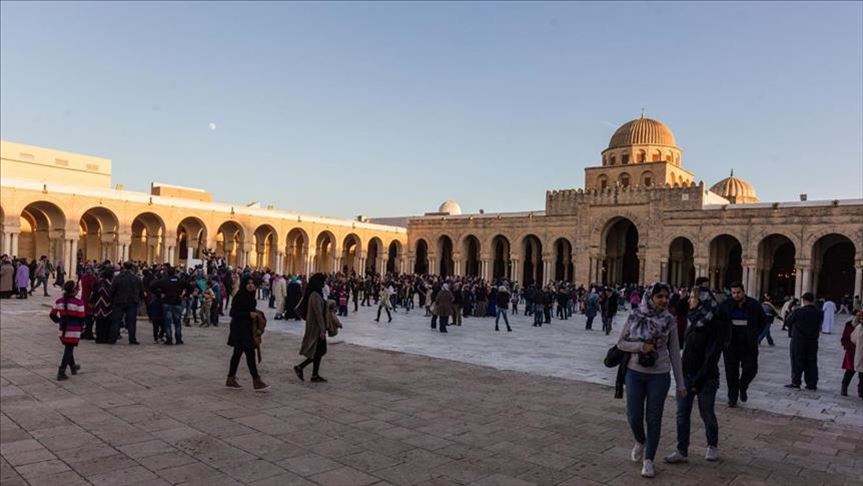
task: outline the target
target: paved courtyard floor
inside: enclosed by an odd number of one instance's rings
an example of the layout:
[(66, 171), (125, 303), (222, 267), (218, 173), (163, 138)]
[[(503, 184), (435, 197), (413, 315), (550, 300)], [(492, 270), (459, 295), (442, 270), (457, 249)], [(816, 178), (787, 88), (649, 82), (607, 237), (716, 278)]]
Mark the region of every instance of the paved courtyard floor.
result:
[[(184, 346), (153, 345), (146, 340), (149, 324), (140, 320), (140, 346), (82, 344), (76, 351), (82, 373), (58, 384), (54, 379), (61, 352), (54, 325), (47, 318), (46, 298), (0, 302), (0, 482), (4, 485), (93, 485), (238, 484), (272, 485), (461, 484), (490, 485), (554, 484), (577, 485), (606, 484), (744, 485), (767, 484), (859, 484), (863, 471), (863, 427), (857, 402), (836, 397), (828, 364), (838, 353), (821, 355), (825, 374), (824, 393), (793, 397), (781, 390), (772, 395), (771, 375), (784, 384), (779, 358), (787, 355), (787, 339), (779, 338), (777, 348), (766, 351), (750, 405), (733, 411), (719, 405), (721, 461), (709, 464), (702, 459), (703, 430), (694, 417), (692, 462), (681, 466), (658, 465), (658, 478), (648, 481), (638, 477), (639, 466), (627, 460), (631, 441), (621, 402), (602, 381), (611, 375), (597, 363), (611, 339), (597, 332), (588, 336), (578, 323), (553, 323), (549, 328), (533, 329), (521, 317), (514, 332), (495, 334), (490, 320), (470, 321), (445, 336), (427, 331), (425, 318), (399, 316), (387, 327), (371, 323), (368, 309), (344, 320), (346, 327), (330, 348), (322, 370), (330, 384), (299, 383), (290, 368), (298, 359), (298, 325), (272, 321), (265, 337), (262, 376), (273, 386), (269, 393), (253, 393), (243, 363), (239, 375), (245, 389), (236, 391), (223, 388), (229, 354), (225, 325), (215, 329), (185, 328)], [(674, 406), (667, 401), (660, 455), (673, 448)], [(806, 418), (805, 409), (782, 401), (818, 401), (828, 411), (819, 419)]]

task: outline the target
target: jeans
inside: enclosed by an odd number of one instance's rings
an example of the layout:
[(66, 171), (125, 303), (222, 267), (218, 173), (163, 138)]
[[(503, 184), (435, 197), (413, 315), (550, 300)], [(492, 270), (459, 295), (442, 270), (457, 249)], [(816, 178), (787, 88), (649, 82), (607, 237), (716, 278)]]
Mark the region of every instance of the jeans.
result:
[(607, 336), (612, 330), (612, 325), (614, 317), (613, 315), (611, 316), (602, 315), (603, 330), (606, 334)]
[(177, 341), (182, 341), (182, 325), (181, 321), (183, 309), (181, 305), (163, 304), (164, 320), (164, 332), (166, 339), (172, 339), (171, 328), (173, 323), (174, 331), (174, 336)]
[(137, 342), (136, 335), (136, 327), (138, 303), (118, 303), (113, 305), (112, 314), (112, 334), (111, 341), (116, 341), (120, 335), (121, 320), (125, 322), (125, 326), (128, 332), (129, 343)]
[(543, 323), (544, 317), (542, 312), (540, 308), (538, 307), (534, 310), (533, 314), (534, 318), (534, 326), (537, 326), (541, 327)]
[(48, 296), (47, 289), (47, 277), (43, 276), (44, 277), (36, 277), (35, 281), (32, 283), (30, 292), (32, 293), (37, 287), (42, 286), (43, 288), (44, 296)]
[(448, 325), (449, 317), (448, 315), (442, 315), (444, 316), (439, 316), (440, 321), (440, 325), (439, 329), (441, 333), (448, 332), (446, 329), (447, 325)]
[[(626, 413), (635, 441), (641, 444), (645, 444), (645, 459), (654, 460), (660, 439), (662, 418), (666, 396), (670, 387), (670, 373), (648, 374), (628, 369), (625, 378)], [(645, 436), (644, 426), (646, 412), (647, 435)]]
[(588, 315), (585, 329), (587, 330), (591, 330), (592, 328), (592, 324), (596, 316), (596, 315), (595, 311), (594, 313)]
[(68, 365), (69, 369), (74, 369), (75, 365), (74, 354), (75, 345), (71, 344), (64, 344), (64, 352), (61, 360), (60, 367), (60, 371), (64, 373)]
[(508, 320), (507, 314), (507, 310), (502, 308), (498, 307), (497, 312), (497, 314), (495, 322), (495, 329), (498, 329), (498, 325), (501, 315), (504, 319), (507, 327), (509, 330), (510, 326)]
[(718, 446), (718, 423), (715, 413), (715, 400), (718, 387), (718, 378), (706, 380), (700, 390), (696, 393), (692, 393), (692, 382), (691, 377), (685, 375), (685, 382), (688, 393), (686, 397), (677, 399), (677, 450), (684, 455), (688, 455), (690, 436), (690, 420), (693, 404), (697, 396), (699, 412), (704, 423), (707, 442), (708, 446)]
[(235, 377), (238, 369), (240, 358), (244, 353), (246, 356), (246, 361), (252, 378), (259, 378), (259, 376), (255, 360), (255, 349), (252, 348), (248, 349), (244, 349), (237, 347), (233, 347), (233, 353), (230, 360), (229, 375), (231, 377)]
[(758, 338), (758, 344), (760, 345), (762, 341), (766, 338), (770, 346), (774, 346), (774, 342), (770, 332), (771, 328), (771, 324), (766, 324), (763, 330)]

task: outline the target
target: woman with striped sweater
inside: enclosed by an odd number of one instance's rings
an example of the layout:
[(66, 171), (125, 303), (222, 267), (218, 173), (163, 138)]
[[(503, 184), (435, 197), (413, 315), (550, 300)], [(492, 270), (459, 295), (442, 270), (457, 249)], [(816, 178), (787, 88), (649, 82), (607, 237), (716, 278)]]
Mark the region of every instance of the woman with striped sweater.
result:
[(59, 339), (65, 348), (56, 379), (59, 381), (68, 379), (65, 372), (68, 365), (72, 375), (76, 375), (80, 367), (74, 360), (74, 349), (79, 342), (85, 316), (85, 307), (84, 302), (76, 297), (77, 293), (75, 282), (70, 280), (63, 283), (63, 296), (55, 302), (50, 314), (51, 320), (58, 324)]

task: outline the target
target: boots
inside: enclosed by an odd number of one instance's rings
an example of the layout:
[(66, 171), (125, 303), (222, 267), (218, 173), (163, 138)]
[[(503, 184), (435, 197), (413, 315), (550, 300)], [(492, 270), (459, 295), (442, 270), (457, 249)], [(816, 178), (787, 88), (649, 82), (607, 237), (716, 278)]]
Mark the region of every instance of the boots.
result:
[(270, 386), (264, 383), (259, 377), (253, 379), (253, 387), (255, 392), (262, 392), (267, 390), (271, 387)]
[(230, 389), (241, 389), (242, 387), (234, 376), (228, 376), (227, 379), (226, 384), (225, 386)]
[(77, 375), (78, 371), (80, 370), (81, 366), (77, 364), (70, 366), (71, 375)]
[(848, 389), (849, 383), (847, 383), (843, 380), (842, 384), (841, 385), (841, 390), (840, 395), (843, 396), (848, 396)]
[(65, 367), (63, 368), (59, 368), (58, 373), (56, 378), (58, 382), (59, 381), (67, 380), (69, 378), (68, 377), (65, 373)]

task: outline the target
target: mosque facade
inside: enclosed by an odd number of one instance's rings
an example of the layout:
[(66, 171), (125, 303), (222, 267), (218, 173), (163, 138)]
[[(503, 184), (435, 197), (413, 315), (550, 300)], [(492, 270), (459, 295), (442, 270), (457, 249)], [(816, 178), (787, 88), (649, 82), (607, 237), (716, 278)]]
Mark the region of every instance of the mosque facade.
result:
[(564, 281), (580, 284), (641, 284), (660, 280), (681, 286), (691, 285), (698, 276), (707, 276), (716, 289), (741, 280), (750, 294), (775, 293), (798, 296), (807, 291), (834, 298), (860, 294), (863, 283), (863, 199), (777, 202), (761, 202), (752, 184), (732, 175), (708, 188), (681, 164), (682, 151), (670, 129), (662, 123), (642, 116), (617, 128), (596, 166), (585, 167), (585, 188), (547, 191), (544, 211), (463, 214), (457, 202), (447, 201), (435, 211), (418, 217), (373, 220), (336, 218), (299, 214), (251, 204), (218, 203), (204, 190), (152, 182), (149, 193), (128, 191), (120, 185), (111, 186), (111, 160), (11, 142), (0, 142), (0, 249), (2, 253), (31, 258), (45, 255), (64, 264), (70, 273), (75, 259), (124, 260), (189, 264), (208, 248), (235, 266), (247, 265), (290, 273), (345, 270), (507, 278), (525, 285)]
[(508, 278), (526, 285), (562, 281), (616, 285), (664, 281), (681, 286), (692, 285), (696, 277), (707, 276), (716, 289), (741, 281), (751, 296), (767, 293), (798, 296), (807, 291), (834, 298), (860, 294), (863, 283), (863, 199), (779, 202), (761, 202), (753, 186), (732, 174), (708, 188), (681, 164), (682, 152), (668, 126), (643, 116), (617, 128), (597, 165), (585, 168), (585, 188), (547, 191), (544, 211), (462, 214), (457, 202), (447, 201), (435, 212), (408, 219), (408, 267), (416, 272), (449, 275), (476, 275), (491, 279)]

